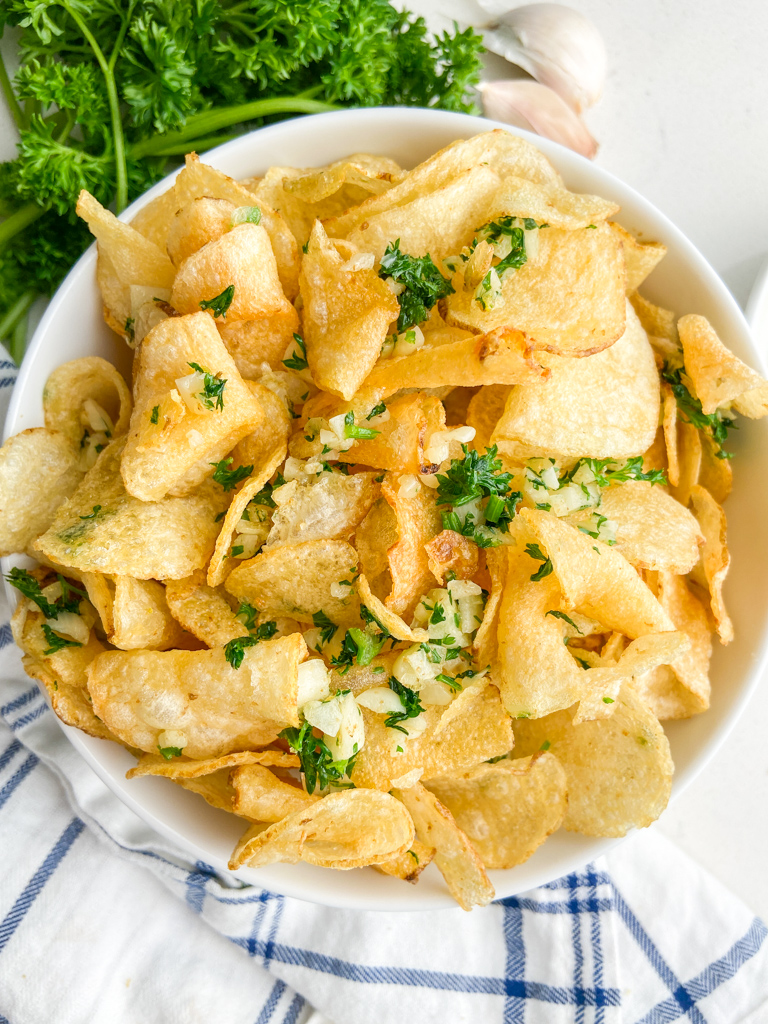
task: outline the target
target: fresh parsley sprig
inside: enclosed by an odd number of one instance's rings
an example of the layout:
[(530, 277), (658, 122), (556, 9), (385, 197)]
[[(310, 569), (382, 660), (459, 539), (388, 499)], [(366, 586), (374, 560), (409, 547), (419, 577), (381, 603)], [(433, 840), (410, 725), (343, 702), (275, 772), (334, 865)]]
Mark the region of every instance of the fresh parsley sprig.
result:
[(23, 596), (31, 600), (48, 619), (57, 619), (60, 613), (70, 612), (78, 614), (80, 601), (87, 598), (87, 592), (74, 586), (61, 575), (57, 573), (57, 578), (62, 590), (62, 595), (52, 602), (43, 596), (39, 582), (26, 570), (13, 567), (5, 577), (8, 583), (20, 591)]
[(324, 791), (328, 786), (351, 776), (357, 754), (346, 760), (335, 760), (332, 753), (323, 739), (315, 736), (311, 724), (305, 721), (300, 729), (294, 728), (286, 728), (279, 733), (280, 738), (286, 740), (291, 750), (299, 756), (301, 768), (307, 792), (312, 795), (317, 787)]
[[(502, 462), (497, 457), (497, 445), (492, 446), (482, 455), (462, 444), (464, 459), (453, 459), (445, 473), (437, 475), (438, 485), (437, 492), (438, 504), (450, 507), (441, 510), (443, 528), (470, 538), (481, 547), (497, 546), (501, 541), (501, 534), (508, 532), (510, 523), (516, 514), (516, 507), (522, 496), (520, 492), (511, 490), (512, 474), (502, 471)], [(485, 523), (476, 522), (473, 514), (459, 515), (456, 509), (478, 499), (485, 499), (482, 512)]]
[(646, 481), (656, 485), (666, 485), (668, 481), (664, 470), (643, 471), (643, 456), (635, 456), (624, 461), (611, 459), (582, 458), (566, 473), (560, 479), (561, 486), (565, 483), (570, 482), (583, 466), (588, 467), (594, 475), (596, 484), (601, 488), (629, 481)]
[(355, 415), (353, 410), (349, 410), (346, 414), (344, 420), (344, 434), (346, 438), (350, 438), (358, 440), (372, 440), (379, 436), (380, 431), (374, 429), (361, 426), (355, 424)]
[(406, 287), (398, 297), (400, 312), (397, 323), (398, 331), (402, 332), (427, 320), (431, 310), (438, 301), (454, 292), (453, 286), (442, 274), (428, 254), (422, 257), (416, 257), (401, 252), (399, 239), (394, 243), (389, 243), (381, 259), (379, 275), (384, 278), (389, 277)]
[(703, 414), (701, 401), (692, 395), (682, 378), (685, 372), (684, 366), (673, 370), (666, 362), (661, 373), (662, 379), (669, 384), (676, 400), (679, 416), (685, 421), (709, 434), (717, 446), (716, 456), (721, 459), (731, 459), (734, 453), (724, 451), (722, 445), (726, 442), (729, 429), (738, 429), (736, 424), (719, 410), (711, 414)]

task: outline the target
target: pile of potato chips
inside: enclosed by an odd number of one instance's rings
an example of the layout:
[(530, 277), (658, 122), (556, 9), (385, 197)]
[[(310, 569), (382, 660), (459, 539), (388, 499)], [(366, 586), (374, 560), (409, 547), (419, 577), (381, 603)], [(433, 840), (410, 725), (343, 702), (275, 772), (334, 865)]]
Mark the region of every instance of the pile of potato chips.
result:
[(591, 836), (621, 836), (658, 818), (669, 797), (673, 766), (661, 722), (707, 710), (712, 632), (727, 644), (734, 634), (721, 594), (729, 564), (723, 503), (732, 485), (726, 434), (737, 415), (755, 418), (768, 413), (768, 384), (727, 350), (705, 318), (658, 309), (637, 290), (666, 253), (663, 244), (641, 243), (615, 222), (616, 203), (570, 192), (548, 160), (531, 144), (501, 130), (450, 145), (409, 172), (384, 157), (357, 154), (322, 169), (273, 168), (240, 184), (190, 156), (172, 187), (123, 224), (85, 192), (76, 207), (98, 240), (98, 276), (106, 320), (135, 352), (131, 382), (98, 356), (59, 366), (44, 387), (45, 426), (16, 434), (0, 451), (0, 554), (28, 554), (38, 565), (8, 574), (21, 596), (12, 624), (28, 674), (42, 682), (61, 721), (130, 748), (138, 762), (128, 775), (161, 775), (244, 821), (230, 867), (300, 861), (340, 869), (368, 866), (413, 883), (432, 860), (465, 910), (494, 898), (486, 870), (520, 865), (560, 826)]

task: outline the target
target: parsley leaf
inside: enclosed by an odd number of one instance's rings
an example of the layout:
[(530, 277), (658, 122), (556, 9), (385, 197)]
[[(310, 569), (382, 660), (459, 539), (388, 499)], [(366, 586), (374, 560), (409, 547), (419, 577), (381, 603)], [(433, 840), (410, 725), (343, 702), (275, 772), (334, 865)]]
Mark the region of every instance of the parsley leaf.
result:
[(182, 748), (174, 747), (160, 747), (158, 744), (158, 750), (165, 760), (170, 760), (175, 757), (180, 757), (182, 754)]
[(291, 750), (299, 756), (303, 776), (307, 792), (312, 795), (317, 787), (322, 791), (332, 784), (351, 776), (357, 754), (346, 760), (335, 761), (329, 748), (322, 738), (316, 737), (310, 724), (306, 720), (300, 728), (286, 728), (279, 733), (279, 737), (287, 741)]
[(393, 244), (389, 243), (381, 259), (379, 275), (383, 278), (390, 277), (397, 282), (405, 285), (405, 289), (398, 297), (400, 312), (397, 324), (398, 331), (402, 332), (425, 321), (436, 302), (454, 292), (453, 286), (441, 273), (428, 254), (422, 257), (414, 257), (399, 251), (400, 239)]
[(561, 483), (570, 482), (582, 466), (588, 467), (594, 475), (596, 484), (601, 487), (607, 487), (613, 484), (626, 482), (630, 480), (646, 481), (656, 485), (666, 485), (668, 481), (664, 470), (655, 470), (643, 471), (643, 456), (635, 456), (624, 461), (607, 458), (603, 459), (591, 458), (581, 458), (561, 479)]
[(93, 506), (91, 513), (78, 517), (82, 520), (89, 520), (97, 518), (103, 506), (97, 504)]
[(216, 467), (213, 476), (213, 480), (221, 485), (226, 493), (241, 482), (251, 476), (254, 466), (240, 466), (232, 470), (228, 468), (233, 461), (233, 457), (230, 456), (217, 463), (209, 463)]
[(386, 405), (383, 400), (373, 407), (366, 417), (366, 420), (370, 420), (378, 416), (383, 414), (386, 410)]
[(543, 554), (538, 544), (532, 543), (527, 543), (525, 550), (530, 557), (543, 562), (542, 566), (530, 577), (530, 581), (539, 581), (552, 573), (553, 566), (550, 558)]
[(390, 713), (385, 719), (384, 723), (387, 727), (395, 729), (408, 735), (407, 730), (397, 723), (416, 717), (425, 710), (420, 702), (418, 691), (413, 690), (405, 686), (392, 675), (388, 682), (389, 687), (398, 695), (403, 706), (403, 711)]
[(51, 655), (65, 648), (77, 648), (82, 647), (82, 643), (63, 637), (59, 634), (54, 632), (52, 628), (45, 622), (42, 626), (42, 630), (49, 647), (42, 653), (46, 656)]
[(308, 362), (306, 356), (306, 344), (302, 337), (294, 332), (293, 338), (300, 351), (298, 354), (295, 350), (289, 358), (282, 361), (284, 366), (297, 372), (308, 369)]
[(204, 381), (202, 391), (197, 394), (197, 397), (205, 407), (210, 410), (218, 409), (224, 410), (223, 393), (228, 380), (212, 374), (197, 363), (191, 362), (187, 364), (195, 371), (203, 375)]
[(561, 611), (552, 609), (546, 612), (546, 614), (562, 620), (569, 624), (573, 628), (575, 629), (578, 634), (583, 635), (583, 633), (568, 615)]
[(241, 620), (246, 629), (250, 632), (254, 630), (259, 612), (259, 609), (245, 602), (241, 602), (234, 616)]
[(355, 424), (355, 415), (352, 409), (346, 413), (344, 420), (344, 436), (347, 438), (353, 438), (359, 440), (374, 440), (380, 433), (380, 431), (370, 428), (359, 426)]
[(27, 571), (14, 567), (5, 577), (8, 583), (20, 591), (22, 595), (36, 604), (46, 618), (57, 619), (59, 612), (71, 612), (78, 613), (80, 600), (87, 597), (86, 592), (75, 587), (59, 574), (57, 577), (62, 589), (62, 595), (53, 602), (43, 596), (39, 582)]
[(277, 624), (274, 620), (260, 624), (255, 632), (251, 632), (249, 635), (231, 640), (225, 645), (224, 650), (226, 661), (235, 669), (239, 669), (242, 664), (244, 657), (245, 648), (254, 646), (263, 640), (270, 640), (277, 631)]
[(159, 418), (159, 404), (153, 407), (151, 414), (150, 421), (153, 425), (158, 424)]
[(320, 642), (324, 645), (330, 642), (336, 633), (338, 626), (329, 619), (322, 610), (312, 615), (314, 626), (321, 629), (320, 638)]
[[(497, 445), (493, 446), (482, 455), (462, 444), (464, 459), (453, 459), (445, 474), (438, 475), (437, 497), (439, 504), (453, 506), (448, 509), (441, 510), (443, 529), (454, 531), (472, 539), (478, 546), (483, 548), (498, 545), (501, 541), (500, 534), (509, 532), (509, 524), (515, 517), (517, 504), (522, 498), (521, 492), (511, 491), (512, 475), (502, 471), (502, 463), (497, 457)], [(473, 512), (462, 515), (455, 509), (479, 499), (486, 499), (482, 511), (484, 523), (476, 522)]]
[(225, 316), (232, 303), (235, 292), (235, 287), (232, 283), (218, 295), (208, 300), (201, 300), (198, 305), (202, 311), (209, 310), (213, 313), (214, 318)]
[(673, 371), (666, 362), (661, 373), (662, 379), (670, 385), (677, 403), (678, 415), (685, 421), (706, 432), (711, 436), (718, 448), (716, 454), (718, 458), (725, 459), (733, 458), (733, 454), (723, 450), (722, 445), (726, 442), (729, 429), (737, 429), (733, 420), (723, 415), (719, 409), (708, 415), (703, 413), (701, 401), (693, 396), (683, 381), (682, 376), (685, 372), (684, 366)]

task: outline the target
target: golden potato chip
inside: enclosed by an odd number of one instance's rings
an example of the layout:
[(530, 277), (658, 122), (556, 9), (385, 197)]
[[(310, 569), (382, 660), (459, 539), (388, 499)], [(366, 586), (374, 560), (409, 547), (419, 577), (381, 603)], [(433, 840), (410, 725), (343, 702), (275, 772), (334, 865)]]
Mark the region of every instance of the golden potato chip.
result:
[(376, 871), (416, 884), (422, 872), (433, 860), (435, 853), (435, 849), (427, 846), (416, 839), (410, 849), (403, 853), (373, 866)]
[(284, 488), (291, 493), (284, 496), (281, 488), (275, 500), (279, 503), (272, 515), (272, 526), (265, 544), (266, 549), (284, 545), (322, 539), (350, 539), (355, 529), (362, 521), (379, 495), (379, 487), (375, 480), (375, 474), (371, 472), (347, 476), (339, 473), (323, 473), (315, 484), (302, 485), (295, 481)]
[(176, 781), (201, 777), (226, 769), (227, 770), (244, 765), (261, 765), (285, 768), (299, 767), (300, 763), (299, 758), (294, 754), (272, 749), (256, 751), (241, 751), (206, 760), (192, 760), (174, 756), (170, 761), (159, 754), (146, 753), (141, 755), (137, 764), (125, 774), (127, 779), (148, 775), (155, 775), (170, 778)]
[(271, 369), (284, 370), (283, 362), (286, 352), (298, 329), (298, 317), (293, 305), (281, 312), (254, 320), (247, 320), (217, 325), (221, 338), (243, 377), (248, 378), (259, 378), (262, 374), (265, 362)]
[(120, 473), (120, 461), (124, 440), (118, 439), (106, 448), (70, 498), (58, 510), (49, 529), (37, 541), (35, 547), (56, 564), (74, 568), (80, 571), (131, 576), (137, 579), (181, 579), (206, 564), (213, 550), (218, 531), (217, 516), (227, 505), (227, 496), (220, 485), (209, 479), (194, 492), (183, 498), (167, 497), (158, 502), (144, 502), (127, 494)]
[[(82, 572), (77, 574), (85, 587), (89, 600), (98, 614), (104, 634), (108, 637), (112, 634), (114, 627), (113, 607), (115, 586), (112, 578), (99, 573)], [(71, 568), (68, 572), (72, 572)]]
[(126, 322), (131, 312), (130, 285), (144, 285), (167, 289), (171, 288), (174, 275), (173, 265), (165, 252), (131, 226), (120, 221), (84, 189), (80, 194), (75, 211), (86, 223), (99, 244), (99, 266), (97, 275), (105, 303), (115, 320), (117, 328), (124, 333)]
[(392, 583), (389, 571), (387, 550), (399, 541), (396, 515), (386, 499), (378, 497), (356, 531), (353, 543), (359, 557), (360, 572), (367, 577), (374, 594), (382, 600), (390, 593)]
[(462, 331), (460, 339), (446, 342), (441, 336), (438, 344), (431, 344), (434, 337), (444, 332), (432, 331), (425, 333), (426, 345), (412, 354), (379, 360), (365, 381), (366, 388), (380, 390), (383, 398), (403, 388), (430, 388), (451, 385), (463, 385), (468, 386), (537, 383), (549, 379), (550, 371), (539, 365), (532, 356), (532, 339), (511, 327), (502, 327), (486, 335), (475, 336)]
[(232, 450), (233, 459), (232, 468), (251, 464), (259, 476), (272, 461), (275, 451), (279, 449), (287, 453), (287, 444), (293, 421), (283, 401), (268, 386), (248, 379), (245, 383), (252, 395), (262, 407), (264, 416), (254, 431), (244, 437)]
[(225, 588), (240, 600), (274, 613), (290, 616), (300, 622), (312, 622), (314, 615), (322, 612), (332, 621), (338, 624), (356, 621), (358, 616), (358, 604), (354, 593), (340, 598), (332, 596), (331, 589), (332, 585), (350, 577), (357, 570), (357, 554), (350, 544), (341, 540), (315, 540), (266, 550), (234, 569), (227, 578)]
[(180, 786), (203, 797), (210, 805), (218, 809), (233, 813), (234, 791), (229, 781), (229, 770), (221, 770), (199, 777), (172, 779)]
[(300, 285), (304, 308), (303, 318), (307, 360), (315, 383), (324, 390), (348, 399), (352, 398), (378, 359), (390, 323), (398, 318), (399, 306), (393, 293), (372, 269), (346, 269), (343, 261), (328, 239), (320, 223), (316, 222), (309, 239), (307, 252), (302, 261)]
[(429, 638), (426, 630), (416, 627), (409, 627), (398, 614), (394, 612), (373, 594), (367, 578), (361, 573), (357, 580), (357, 591), (360, 600), (372, 614), (377, 622), (393, 637), (399, 640), (421, 643)]
[[(388, 790), (409, 773), (419, 770), (422, 778), (427, 779), (467, 769), (485, 760), (507, 753), (513, 744), (510, 720), (502, 705), (497, 687), (482, 683), (467, 686), (447, 708), (430, 705), (423, 711), (428, 726), (420, 735), (407, 738), (384, 724), (385, 716), (361, 706), (365, 727), (365, 744), (356, 759), (352, 779), (358, 787)], [(382, 675), (372, 677), (375, 685), (381, 685)], [(449, 717), (447, 724), (440, 728), (443, 716)]]
[(652, 593), (623, 555), (608, 545), (587, 535), (550, 513), (538, 510), (524, 509), (518, 514), (545, 550), (561, 588), (565, 607), (578, 610), (610, 628), (632, 638), (673, 630), (673, 624)]
[[(252, 320), (279, 315), (292, 317), (294, 325), (298, 327), (298, 317), (283, 293), (269, 237), (263, 226), (244, 222), (190, 255), (178, 268), (171, 293), (171, 305), (183, 315), (205, 310), (223, 324)], [(222, 296), (227, 296), (224, 300), (216, 302)]]
[(733, 625), (725, 607), (722, 592), (723, 585), (730, 566), (730, 556), (727, 545), (727, 526), (725, 514), (722, 509), (705, 488), (695, 484), (691, 489), (690, 498), (693, 512), (703, 533), (705, 540), (701, 553), (701, 561), (694, 571), (692, 578), (709, 591), (712, 614), (715, 620), (720, 640), (724, 645), (730, 643), (734, 635)]
[(631, 303), (647, 335), (665, 339), (677, 346), (678, 342), (678, 336), (675, 313), (655, 305), (635, 291), (628, 296)]
[(297, 247), (303, 247), (307, 240), (317, 215), (315, 206), (307, 203), (285, 189), (286, 179), (301, 177), (303, 172), (294, 168), (279, 166), (271, 166), (261, 179), (249, 179), (241, 183), (246, 188), (253, 193), (256, 201), (260, 206), (265, 203), (281, 217), (292, 234)]
[[(202, 312), (190, 316), (170, 318), (157, 325), (142, 342), (140, 365), (135, 387), (136, 400), (121, 466), (121, 473), (128, 493), (145, 501), (157, 501), (170, 492), (179, 497), (188, 493), (215, 471), (211, 463), (219, 460), (240, 440), (260, 426), (265, 415), (261, 405), (241, 378), (209, 317)], [(169, 422), (164, 415), (163, 402), (178, 393), (179, 381), (192, 380), (189, 400), (180, 405), (181, 415)], [(197, 367), (204, 372), (194, 376)]]
[(348, 202), (348, 206), (356, 205), (371, 194), (379, 195), (403, 177), (403, 171), (396, 162), (385, 157), (372, 156), (368, 154), (354, 154), (346, 158), (336, 161), (325, 167), (283, 178), (283, 188), (292, 195), (309, 204), (318, 203), (341, 192), (348, 198), (351, 190), (356, 202)]
[(678, 484), (670, 489), (674, 497), (681, 505), (685, 506), (689, 504), (692, 487), (698, 482), (701, 470), (702, 456), (702, 433), (692, 424), (680, 419), (677, 424), (677, 438), (675, 443), (678, 463)]
[(733, 471), (731, 460), (717, 457), (719, 447), (709, 434), (700, 431), (701, 457), (697, 482), (710, 492), (715, 501), (721, 504), (725, 501), (731, 492), (733, 479)]
[(545, 748), (555, 755), (564, 768), (567, 778), (568, 806), (564, 822), (565, 829), (593, 836), (622, 837), (632, 828), (646, 827), (659, 817), (669, 799), (673, 767), (667, 739), (657, 719), (629, 685), (625, 685), (616, 701), (613, 715), (606, 720), (585, 722), (578, 725), (572, 723), (572, 708), (536, 720), (515, 722), (516, 753), (525, 756)]
[(541, 355), (541, 361), (552, 370), (549, 382), (515, 387), (510, 394), (503, 414), (491, 436), (501, 452), (517, 458), (558, 454), (563, 456), (622, 457), (641, 455), (653, 443), (659, 419), (659, 379), (652, 350), (646, 335), (631, 308), (627, 306), (626, 329), (620, 339), (606, 351), (583, 359)]
[(181, 749), (186, 756), (202, 760), (235, 751), (262, 747), (273, 741), (285, 724), (298, 726), (297, 697), (298, 664), (307, 655), (303, 638), (298, 634), (261, 642), (244, 650), (242, 665), (236, 669), (227, 662), (223, 649), (191, 651), (108, 651), (95, 658), (88, 668), (88, 688), (93, 699), (93, 710), (120, 739), (152, 754), (161, 748)]
[(165, 245), (169, 256), (176, 267), (206, 244), (221, 237), (234, 226), (232, 216), (236, 209), (233, 204), (225, 200), (204, 196), (195, 199), (178, 210), (170, 224)]
[[(677, 323), (683, 350), (686, 374), (692, 382), (696, 397), (701, 401), (702, 410), (705, 415), (713, 414), (719, 406), (725, 405), (747, 393), (768, 386), (761, 376), (736, 357), (722, 342), (711, 325), (704, 317), (691, 314), (682, 317)], [(768, 405), (754, 410), (760, 416), (768, 413)]]
[[(209, 587), (215, 587), (221, 584), (232, 568), (243, 563), (234, 560), (230, 555), (236, 528), (249, 504), (264, 487), (285, 459), (286, 450), (284, 443), (279, 443), (275, 448), (265, 454), (259, 470), (245, 480), (232, 499), (223, 521), (208, 568), (207, 580)], [(244, 454), (241, 449), (240, 458)]]
[(502, 178), (512, 175), (536, 182), (559, 182), (560, 178), (556, 170), (538, 149), (519, 136), (498, 129), (464, 140), (458, 140), (432, 156), (409, 172), (400, 183), (378, 196), (373, 196), (357, 207), (329, 220), (326, 225), (329, 235), (340, 238), (347, 237), (352, 230), (375, 215), (401, 206), (444, 185), (461, 173), (474, 167), (487, 164)]
[(745, 392), (733, 401), (733, 407), (736, 412), (751, 419), (760, 419), (768, 413), (768, 383), (765, 383), (760, 386), (751, 390)]
[(657, 584), (657, 595), (661, 604), (669, 614), (677, 630), (684, 632), (690, 641), (690, 647), (670, 662), (635, 678), (633, 684), (638, 694), (649, 706), (659, 719), (686, 718), (706, 710), (709, 706), (710, 684), (708, 671), (712, 648), (711, 637), (706, 609), (689, 588), (684, 577), (667, 572), (659, 572)]
[(97, 416), (103, 411), (109, 418), (109, 436), (116, 438), (127, 432), (132, 408), (131, 394), (122, 376), (113, 365), (106, 360), (96, 356), (90, 356), (62, 364), (51, 373), (46, 382), (43, 393), (43, 406), (46, 428), (63, 433), (75, 444), (80, 445), (84, 435), (84, 427), (90, 426), (87, 420), (89, 408), (84, 409), (84, 403), (95, 403), (99, 407), (94, 411)]
[(395, 796), (403, 802), (412, 818), (420, 841), (435, 848), (434, 862), (443, 876), (452, 895), (463, 909), (469, 911), (475, 906), (484, 906), (491, 902), (495, 894), (493, 886), (488, 878), (479, 855), (466, 835), (459, 827), (450, 812), (431, 791), (418, 784), (407, 790), (395, 790)]
[(171, 186), (140, 209), (130, 222), (132, 227), (155, 245), (162, 251), (166, 251), (167, 241), (169, 230), (177, 212), (182, 205), (182, 201), (177, 194), (175, 187)]
[(165, 650), (178, 647), (187, 647), (193, 638), (172, 616), (167, 603), (165, 588), (155, 580), (139, 580), (124, 576), (115, 576), (114, 581), (114, 591), (112, 612), (113, 620), (113, 631), (109, 638), (114, 646), (123, 650), (144, 649)]
[(36, 539), (47, 530), (60, 507), (75, 491), (82, 478), (79, 450), (69, 437), (62, 433), (44, 428), (31, 428), (9, 438), (0, 449), (0, 552), (3, 556), (25, 552)]
[(418, 483), (413, 488), (414, 493), (406, 492), (404, 486), (389, 472), (382, 483), (382, 494), (395, 512), (398, 531), (398, 541), (387, 553), (392, 581), (392, 591), (386, 599), (387, 607), (399, 615), (411, 615), (422, 594), (434, 586), (436, 578), (429, 566), (430, 558), (425, 545), (441, 532), (442, 522), (437, 506), (436, 492)]
[(401, 252), (416, 256), (430, 255), (438, 267), (443, 258), (455, 254), (470, 244), (478, 227), (488, 219), (485, 214), (500, 186), (499, 176), (487, 165), (478, 165), (461, 172), (433, 190), (418, 195), (406, 203), (377, 214), (370, 214), (345, 236), (363, 252), (372, 253), (380, 261), (389, 245), (399, 239)]
[(628, 231), (617, 223), (611, 223), (610, 227), (620, 240), (622, 244), (626, 273), (626, 289), (628, 294), (635, 292), (665, 256), (667, 249), (663, 244), (654, 242), (646, 243), (641, 243)]
[(233, 852), (229, 865), (233, 870), (241, 866), (260, 867), (279, 862), (295, 863), (301, 860), (314, 865), (344, 870), (379, 863), (411, 848), (415, 834), (411, 817), (401, 803), (388, 794), (370, 790), (352, 789), (330, 794), (309, 807), (299, 810), (264, 830), (258, 826), (246, 832)]
[(232, 640), (245, 635), (247, 631), (243, 621), (237, 618), (224, 595), (206, 584), (204, 571), (200, 571), (185, 579), (168, 581), (165, 587), (167, 604), (172, 615), (183, 628), (212, 648), (222, 646)]
[[(680, 574), (688, 573), (698, 562), (703, 536), (693, 515), (659, 486), (646, 481), (630, 481), (604, 489), (598, 513), (616, 524), (616, 548), (630, 563), (639, 568), (655, 570), (667, 570)], [(566, 521), (577, 527), (592, 520), (595, 510), (583, 510), (568, 516)]]
[(467, 413), (466, 423), (475, 429), (475, 437), (469, 445), (478, 452), (483, 452), (491, 446), (491, 438), (504, 412), (507, 400), (512, 390), (512, 386), (501, 384), (493, 384), (482, 387), (470, 401)]
[(471, 579), (477, 573), (479, 566), (479, 550), (476, 544), (462, 535), (451, 530), (443, 530), (423, 546), (428, 556), (428, 568), (442, 587), (447, 572), (452, 571), (456, 579)]
[(620, 210), (618, 204), (598, 196), (570, 192), (558, 182), (534, 182), (524, 177), (508, 176), (492, 199), (483, 217), (477, 223), (490, 222), (504, 216), (533, 219), (538, 223), (546, 223), (549, 227), (573, 230), (593, 226)]
[(672, 488), (676, 488), (680, 481), (680, 468), (678, 452), (677, 409), (677, 402), (671, 387), (666, 381), (661, 382), (661, 404), (662, 426), (665, 444), (668, 469), (667, 477)]
[(511, 868), (526, 861), (545, 840), (562, 825), (567, 807), (566, 774), (555, 756), (542, 752), (528, 757), (511, 760), (505, 759), (493, 764), (483, 764), (464, 772), (433, 779), (425, 785), (451, 813), (459, 828), (467, 835), (486, 868)]
[(485, 333), (502, 326), (512, 326), (535, 339), (537, 347), (565, 355), (590, 355), (608, 348), (622, 336), (626, 327), (625, 298), (625, 278), (621, 246), (615, 235), (604, 222), (593, 229), (572, 231), (550, 228), (540, 231), (539, 251), (535, 259), (530, 259), (518, 270), (506, 273), (503, 277), (501, 295), (494, 305), (486, 309), (475, 299), (474, 290), (459, 292), (445, 299), (447, 323)]
[(94, 713), (87, 685), (87, 668), (96, 656), (106, 650), (91, 630), (86, 644), (68, 647), (47, 655), (50, 646), (41, 629), (45, 619), (37, 609), (32, 610), (23, 598), (17, 606), (11, 620), (11, 629), (15, 641), (24, 653), (22, 664), (27, 674), (42, 683), (47, 692), (54, 712), (61, 721), (98, 738), (117, 739)]
[(309, 794), (298, 786), (292, 785), (276, 776), (269, 768), (258, 764), (246, 764), (235, 768), (230, 774), (230, 782), (235, 792), (233, 810), (241, 816), (263, 822), (276, 822), (317, 802), (319, 796)]
[(485, 549), (486, 566), (490, 579), (489, 595), (486, 600), (481, 623), (475, 635), (473, 646), (478, 664), (484, 667), (496, 664), (498, 651), (497, 646), (497, 632), (501, 602), (503, 595), (508, 564), (508, 557), (505, 547)]

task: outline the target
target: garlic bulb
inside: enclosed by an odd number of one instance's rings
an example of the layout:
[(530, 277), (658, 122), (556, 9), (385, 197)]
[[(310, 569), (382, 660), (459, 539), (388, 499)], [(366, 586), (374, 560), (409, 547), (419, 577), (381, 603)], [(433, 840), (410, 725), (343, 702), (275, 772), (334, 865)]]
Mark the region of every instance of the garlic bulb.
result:
[(484, 32), (484, 41), (487, 48), (525, 71), (542, 84), (550, 87), (578, 113), (594, 104), (600, 97), (606, 77), (607, 57), (603, 39), (594, 25), (581, 13), (563, 5), (552, 3), (539, 3), (516, 8), (502, 15), (497, 22)]
[(480, 85), (484, 112), (488, 118), (523, 128), (560, 143), (591, 159), (597, 154), (598, 144), (579, 117), (555, 91), (537, 82), (526, 80), (506, 80), (486, 83)]

